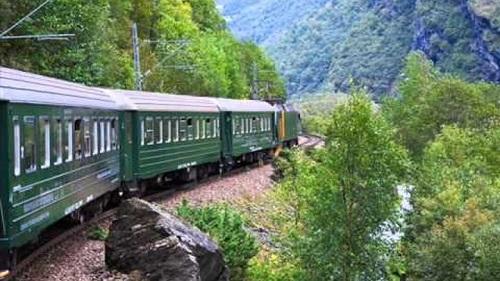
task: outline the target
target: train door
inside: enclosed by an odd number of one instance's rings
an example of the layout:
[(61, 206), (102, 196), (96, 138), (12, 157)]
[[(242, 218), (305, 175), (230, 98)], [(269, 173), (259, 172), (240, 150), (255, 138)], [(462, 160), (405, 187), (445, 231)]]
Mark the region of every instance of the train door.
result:
[(9, 142), (9, 132), (13, 132), (13, 126), (9, 121), (7, 110), (8, 103), (0, 101), (0, 280), (3, 275), (8, 274), (9, 264), (9, 253), (7, 239), (8, 235), (7, 230), (7, 208), (9, 193), (9, 179), (12, 175), (9, 174), (10, 169), (8, 160)]
[(231, 157), (233, 150), (233, 130), (232, 125), (233, 121), (233, 117), (231, 112), (221, 112), (221, 118), (222, 122), (221, 127), (222, 152), (223, 158)]
[(133, 112), (121, 112), (120, 125), (120, 163), (120, 167), (121, 177), (122, 181), (128, 182), (133, 180), (133, 170), (134, 172), (133, 163), (133, 159), (134, 155), (133, 151), (134, 145), (134, 133)]

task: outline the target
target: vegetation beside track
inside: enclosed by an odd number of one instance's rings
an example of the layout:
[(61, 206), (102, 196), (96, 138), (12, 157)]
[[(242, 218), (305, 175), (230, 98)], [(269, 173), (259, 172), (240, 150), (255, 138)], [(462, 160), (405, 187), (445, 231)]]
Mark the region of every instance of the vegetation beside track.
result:
[[(270, 86), (261, 95), (279, 97), (284, 96), (284, 84), (275, 69), (274, 64), (257, 45), (249, 42), (240, 42), (227, 30), (225, 21), (218, 11), (214, 0), (161, 0), (157, 1), (145, 0), (102, 0), (96, 1), (65, 0), (52, 1), (7, 35), (34, 34), (75, 34), (67, 40), (2, 40), (0, 51), (0, 65), (94, 86), (112, 88), (135, 89), (133, 54), (131, 32), (133, 23), (137, 23), (143, 74), (145, 90), (151, 91), (235, 98), (249, 98), (254, 75), (258, 74), (260, 80), (267, 80)], [(35, 8), (42, 1), (22, 0), (0, 2), (0, 31), (5, 30)]]
[[(261, 199), (241, 202), (238, 207), (250, 220), (252, 227), (266, 229), (270, 236), (270, 241), (252, 261), (249, 270), (249, 280), (320, 280), (326, 275), (338, 280), (493, 280), (498, 276), (500, 212), (499, 170), (500, 162), (498, 157), (500, 113), (498, 101), (500, 90), (498, 85), (483, 83), (471, 83), (437, 72), (430, 63), (417, 53), (408, 58), (404, 81), (400, 84), (401, 98), (386, 101), (381, 108), (374, 109), (368, 100), (355, 96), (335, 109), (324, 121), (327, 125), (325, 148), (308, 154), (298, 152), (290, 153), (283, 167), (284, 180), (274, 190), (266, 193)], [(356, 213), (355, 220), (348, 219), (350, 211)]]

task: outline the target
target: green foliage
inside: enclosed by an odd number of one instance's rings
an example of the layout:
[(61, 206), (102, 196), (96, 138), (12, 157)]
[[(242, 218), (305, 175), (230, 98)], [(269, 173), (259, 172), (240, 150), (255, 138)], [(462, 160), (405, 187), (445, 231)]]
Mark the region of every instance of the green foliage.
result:
[(310, 158), (297, 151), (290, 159), (291, 168), (284, 169), (285, 179), (280, 185), (279, 195), (292, 205), (295, 214), (296, 226), (289, 234), (291, 249), (298, 260), (304, 275), (303, 280), (324, 280), (326, 275), (328, 279), (339, 280), (369, 280), (386, 278), (385, 259), (389, 251), (389, 246), (382, 236), (383, 226), (395, 223), (395, 216), (399, 200), (395, 187), (404, 181), (408, 165), (405, 151), (395, 143), (393, 131), (381, 115), (375, 112), (369, 99), (365, 95), (355, 94), (350, 100), (336, 109), (330, 119), (330, 125), (327, 135), (326, 148), (319, 151)]
[(291, 101), (292, 105), (301, 113), (302, 127), (308, 132), (322, 135), (326, 135), (329, 124), (328, 120), (336, 107), (346, 101), (347, 95), (338, 93), (334, 94), (328, 93), (321, 93), (323, 94), (310, 95), (306, 96), (301, 99)]
[(240, 214), (226, 205), (218, 205), (201, 208), (191, 207), (184, 201), (182, 205), (177, 208), (177, 214), (191, 223), (202, 231), (208, 233), (219, 245), (222, 248), (226, 262), (231, 271), (231, 280), (244, 280), (246, 272), (250, 259), (256, 255), (258, 251), (258, 246), (255, 238), (245, 230), (245, 224), (244, 220)]
[(233, 20), (228, 25), (241, 38), (253, 40), (267, 48), (277, 64), (286, 81), (290, 94), (300, 96), (324, 90), (345, 91), (351, 86), (351, 78), (360, 85), (365, 86), (378, 97), (394, 91), (404, 64), (404, 59), (411, 50), (421, 50), (432, 60), (441, 71), (455, 74), (467, 80), (482, 80), (499, 82), (498, 66), (500, 59), (500, 2), (493, 0), (398, 0), (371, 1), (361, 0), (295, 0), (285, 4), (278, 0), (260, 0), (252, 1), (230, 0), (218, 0), (225, 8), (225, 14)]
[[(0, 43), (0, 65), (21, 69), (90, 85), (130, 89), (134, 88), (135, 83), (131, 40), (131, 28), (133, 21), (138, 24), (141, 43), (141, 64), (144, 71), (154, 69), (152, 73), (145, 78), (145, 89), (151, 91), (237, 98), (250, 98), (251, 65), (255, 62), (262, 71), (271, 73), (269, 79), (272, 86), (266, 95), (279, 97), (284, 95), (284, 86), (272, 63), (261, 50), (253, 45), (237, 41), (225, 28), (225, 23), (218, 11), (213, 0), (128, 0), (124, 1), (108, 0), (79, 1), (75, 0), (58, 0), (50, 3), (22, 25), (13, 31), (11, 35), (22, 34), (73, 33), (77, 37), (64, 41), (14, 40)], [(32, 1), (23, 0), (19, 1), (1, 1), (0, 29), (5, 29), (36, 6)], [(170, 40), (189, 40), (189, 46), (179, 51)], [(170, 43), (161, 45), (158, 40)]]
[(99, 226), (95, 226), (97, 227), (94, 227), (88, 231), (87, 236), (89, 239), (99, 241), (105, 241), (107, 238), (109, 234), (109, 230), (101, 227)]
[(279, 281), (302, 280), (302, 276), (299, 267), (290, 262), (285, 260), (277, 254), (269, 253), (262, 254), (251, 260), (250, 266), (248, 272), (248, 280), (257, 281)]
[(433, 140), (435, 136), (439, 134), (444, 125), (455, 125), (461, 127), (483, 129), (488, 128), (500, 122), (500, 110), (498, 102), (498, 96), (500, 92), (500, 87), (496, 85), (483, 83), (468, 83), (459, 79), (438, 73), (433, 67), (432, 63), (421, 54), (415, 53), (408, 57), (403, 80), (399, 88), (402, 97), (395, 99), (389, 99), (385, 105), (385, 111), (388, 117), (398, 129), (398, 133), (403, 142), (415, 156), (419, 155), (428, 143)]
[(500, 145), (500, 132), (499, 128), (489, 130), (485, 132), (469, 129), (462, 129), (455, 127), (445, 127), (440, 135), (425, 151), (420, 174), (415, 185), (414, 198), (414, 211), (411, 215), (407, 241), (409, 272), (410, 280), (494, 280), (500, 275), (500, 214), (500, 157), (497, 150)]

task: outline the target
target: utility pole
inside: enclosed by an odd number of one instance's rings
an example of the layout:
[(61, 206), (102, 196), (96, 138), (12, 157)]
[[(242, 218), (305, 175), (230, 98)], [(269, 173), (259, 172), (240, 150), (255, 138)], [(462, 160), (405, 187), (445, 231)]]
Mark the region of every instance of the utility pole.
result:
[(135, 80), (136, 90), (141, 91), (143, 90), (143, 78), (141, 70), (140, 59), (140, 45), (139, 41), (137, 24), (135, 22), (132, 27), (132, 40), (133, 48), (134, 60), (134, 64)]
[(252, 66), (252, 99), (255, 100), (259, 100), (259, 96), (258, 73), (259, 70), (258, 69), (257, 62), (256, 64), (255, 60)]
[(138, 28), (135, 22), (132, 27), (132, 41), (134, 57), (134, 66), (136, 85), (136, 90), (141, 91), (145, 88), (145, 79), (155, 71), (159, 68), (164, 69), (168, 68), (187, 71), (187, 70), (191, 70), (195, 67), (188, 65), (163, 65), (170, 59), (188, 46), (190, 42), (186, 39), (174, 40), (155, 40), (157, 41), (144, 40), (143, 42), (150, 44), (157, 44), (168, 50), (168, 46), (173, 46), (174, 48), (171, 53), (167, 54), (162, 57), (161, 61), (143, 73), (142, 72), (140, 57), (141, 42), (139, 38), (138, 32)]

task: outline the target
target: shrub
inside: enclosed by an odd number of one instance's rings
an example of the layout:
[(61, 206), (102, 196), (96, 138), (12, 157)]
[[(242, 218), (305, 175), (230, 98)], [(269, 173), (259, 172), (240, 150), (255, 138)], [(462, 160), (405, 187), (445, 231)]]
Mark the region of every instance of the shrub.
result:
[(109, 234), (109, 230), (101, 227), (99, 226), (95, 226), (97, 227), (93, 227), (87, 234), (88, 239), (92, 240), (101, 241), (105, 241), (107, 238)]
[(219, 245), (223, 251), (225, 260), (231, 272), (231, 280), (243, 280), (250, 260), (253, 257), (258, 253), (258, 245), (255, 238), (245, 230), (245, 222), (242, 216), (236, 211), (225, 205), (217, 205), (200, 208), (189, 206), (185, 200), (177, 209), (177, 214), (204, 232), (208, 233)]

